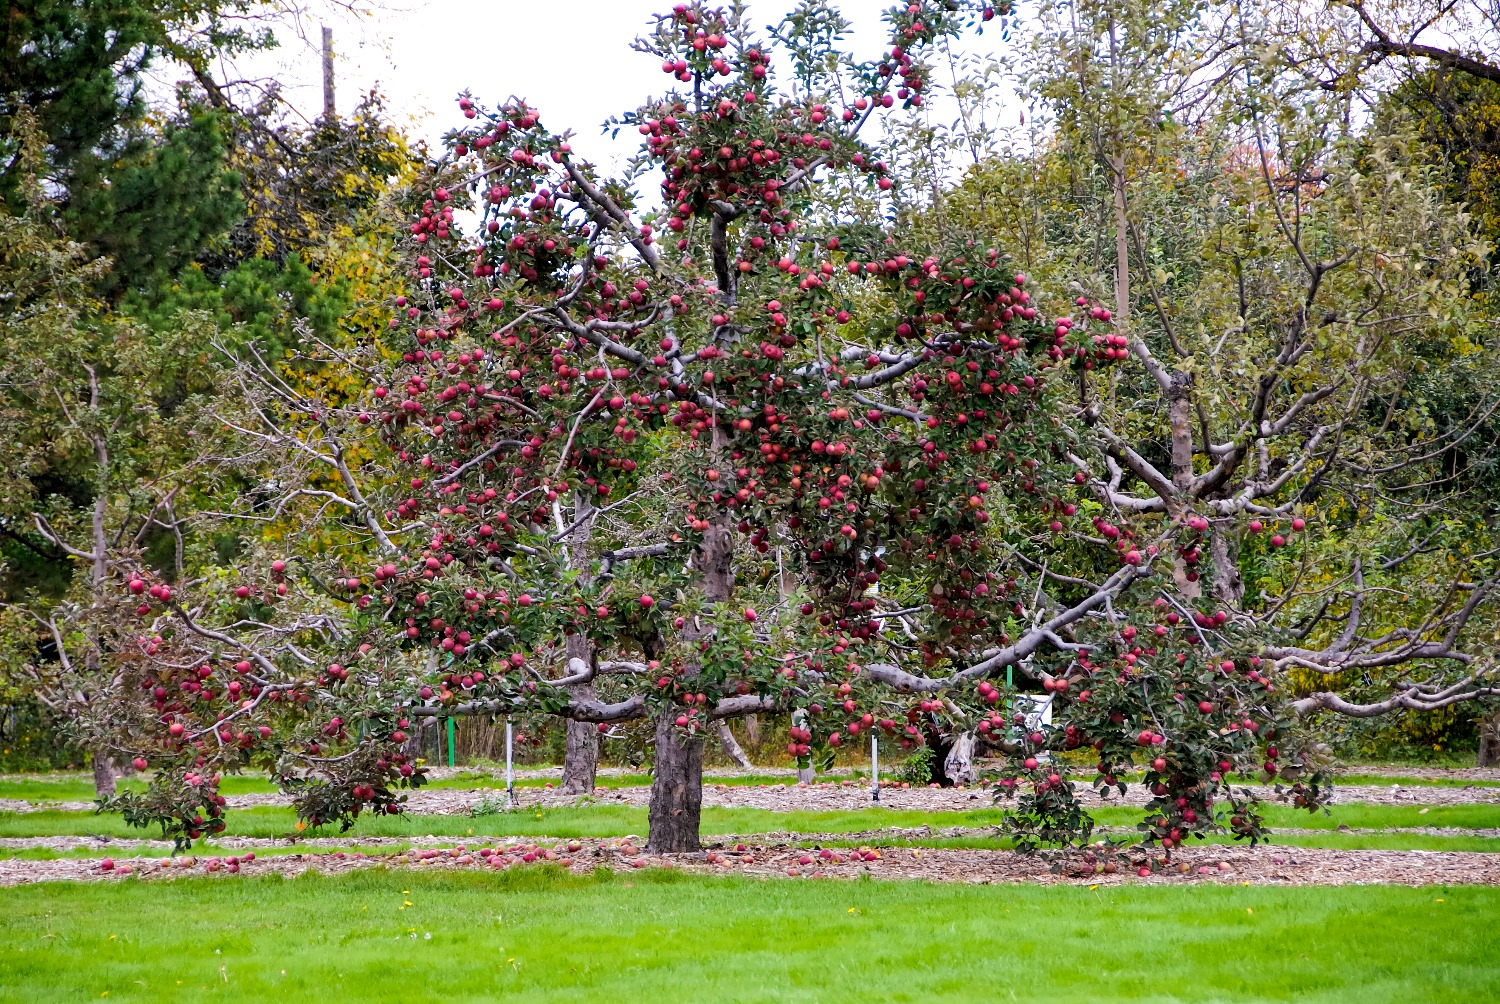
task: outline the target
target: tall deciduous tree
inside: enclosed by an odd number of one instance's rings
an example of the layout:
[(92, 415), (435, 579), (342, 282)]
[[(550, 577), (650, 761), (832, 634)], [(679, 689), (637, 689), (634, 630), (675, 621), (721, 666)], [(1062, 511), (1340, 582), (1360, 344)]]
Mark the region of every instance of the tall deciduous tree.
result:
[[(6, 85), (0, 98), (1, 212), (6, 213), (7, 345), (4, 522), (0, 523), (3, 599), (33, 627), (7, 646), (7, 670), (41, 681), (34, 694), (65, 721), (114, 677), (92, 623), (107, 574), (95, 531), (103, 531), (113, 550), (149, 562), (175, 582), (201, 553), (218, 554), (202, 540), (166, 544), (181, 529), (156, 507), (169, 495), (186, 512), (200, 507), (179, 478), (199, 441), (187, 437), (225, 359), (209, 348), (214, 334), (231, 346), (251, 338), (279, 353), (302, 339), (367, 326), (371, 315), (354, 302), (381, 297), (390, 278), (381, 258), (392, 237), (376, 206), (411, 168), (403, 137), (383, 119), (378, 98), (364, 99), (347, 119), (322, 120), (302, 131), (278, 123), (281, 107), (273, 97), (246, 109), (234, 105), (235, 90), (214, 81), (212, 59), (273, 42), (255, 19), (270, 9), (258, 4), (190, 4), (186, 7), (43, 3), (15, 6), (4, 27)], [(144, 99), (144, 72), (165, 62), (189, 73), (174, 105), (151, 108)], [(76, 624), (91, 655), (72, 659), (55, 634), (68, 635)], [(213, 543), (226, 554), (239, 545), (225, 536)], [(86, 533), (74, 522), (85, 511), (95, 525)]]
[[(1432, 710), (1494, 694), (1491, 659), (1480, 641), (1492, 623), (1496, 571), (1487, 492), (1495, 398), (1485, 387), (1495, 367), (1494, 325), (1467, 280), (1486, 265), (1486, 248), (1461, 210), (1444, 199), (1442, 171), (1425, 167), (1409, 133), (1359, 129), (1349, 113), (1349, 94), (1310, 83), (1299, 66), (1265, 56), (1278, 27), (1232, 4), (1150, 8), (1124, 3), (1053, 7), (1030, 76), (1034, 96), (1056, 111), (1062, 147), (1051, 155), (1071, 165), (1080, 208), (1058, 219), (1049, 248), (1035, 252), (1061, 274), (1093, 275), (1085, 288), (1113, 290), (1115, 321), (1135, 363), (1083, 395), (1078, 415), (1107, 458), (1095, 486), (1102, 504), (1131, 519), (1200, 511), (1209, 523), (1203, 547), (1180, 557), (1176, 575), (1186, 596), (1206, 595), (1268, 636), (1262, 653), (1297, 681), (1301, 714), (1330, 709), (1364, 718), (1402, 710)], [(1286, 533), (1317, 522), (1321, 540)], [(1366, 696), (1354, 702), (1336, 692), (1341, 686)]]
[[(193, 477), (198, 413), (190, 399), (204, 391), (203, 343), (211, 326), (206, 318), (183, 315), (174, 337), (166, 340), (124, 319), (108, 315), (91, 290), (106, 263), (90, 259), (84, 247), (56, 237), (45, 224), (31, 217), (0, 216), (0, 274), (9, 293), (0, 314), (0, 333), (7, 348), (0, 369), (0, 440), (6, 444), (0, 487), (0, 529), (7, 541), (6, 623), (33, 639), (33, 646), (13, 646), (4, 671), (63, 719), (96, 710), (120, 672), (119, 655), (100, 632), (114, 588), (113, 561), (151, 554), (169, 575), (183, 574), (183, 538), (173, 530), (174, 506), (184, 505), (184, 479)], [(98, 746), (94, 769), (101, 794), (113, 793), (111, 756)]]

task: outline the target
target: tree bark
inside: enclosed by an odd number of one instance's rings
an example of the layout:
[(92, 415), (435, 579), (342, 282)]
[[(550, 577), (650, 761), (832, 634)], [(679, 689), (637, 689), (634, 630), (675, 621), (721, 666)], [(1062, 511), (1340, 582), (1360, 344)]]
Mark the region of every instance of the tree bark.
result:
[[(592, 794), (596, 784), (598, 753), (598, 732), (596, 724), (569, 720), (566, 724), (566, 746), (561, 791), (567, 794)], [(591, 692), (588, 696), (592, 700)]]
[(432, 744), (427, 731), (437, 722), (435, 718), (417, 719), (412, 729), (408, 730), (409, 738), (401, 747), (402, 753), (413, 762), (420, 758), (425, 759)]
[[(565, 722), (566, 740), (561, 791), (568, 794), (592, 794), (596, 783), (599, 750), (598, 729), (593, 723), (569, 720)], [(590, 578), (590, 556), (588, 552), (596, 511), (586, 493), (579, 489), (574, 496), (574, 517), (577, 524), (570, 538), (570, 561), (584, 583)], [(566, 651), (569, 663), (575, 658), (591, 666), (595, 657), (592, 644), (585, 634), (577, 633), (567, 636)], [(597, 695), (592, 682), (569, 687), (570, 697), (579, 700), (594, 700)]]
[[(929, 782), (946, 788), (952, 784), (946, 773), (946, 764), (951, 748), (951, 741), (948, 737), (940, 735), (930, 726), (927, 730), (927, 745), (933, 752), (928, 764)], [(897, 767), (894, 763), (892, 769), (893, 776)]]
[(336, 116), (334, 69), (334, 56), (332, 40), (332, 27), (322, 26), (322, 73), (324, 109), (323, 113), (325, 120), (332, 121)]
[(97, 798), (112, 798), (116, 793), (116, 774), (113, 758), (100, 751), (96, 751), (93, 755), (93, 774)]
[(754, 766), (736, 740), (727, 722), (721, 720), (716, 727), (721, 746), (726, 756), (741, 768), (748, 769)]
[(762, 741), (761, 736), (758, 715), (751, 714), (744, 717), (743, 721), (747, 744), (758, 752)]
[[(1238, 540), (1232, 537), (1232, 531), (1225, 527), (1213, 527), (1210, 542), (1210, 559), (1214, 569), (1213, 595), (1219, 600), (1234, 609), (1238, 609), (1243, 602), (1244, 584), (1237, 564)], [(1230, 554), (1231, 543), (1234, 547), (1235, 555)]]
[(658, 715), (655, 722), (655, 769), (648, 815), (649, 827), (647, 850), (656, 853), (686, 853), (700, 850), (699, 828), (702, 798), (702, 765), (704, 744), (702, 739), (681, 737), (675, 725), (677, 711), (669, 706)]
[(1117, 329), (1128, 337), (1130, 321), (1130, 278), (1128, 248), (1128, 217), (1126, 164), (1124, 155), (1120, 154), (1111, 161), (1113, 175), (1116, 249), (1115, 310), (1113, 319)]
[[(655, 767), (650, 806), (647, 849), (659, 853), (690, 852), (700, 850), (699, 831), (702, 796), (702, 765), (704, 744), (701, 738), (680, 736), (674, 724), (678, 711), (670, 705), (659, 713), (655, 722)], [(728, 600), (733, 590), (733, 531), (729, 516), (723, 513), (712, 520), (692, 561), (694, 574), (698, 575), (705, 600), (712, 606)], [(721, 427), (713, 427), (713, 455), (727, 456), (729, 443)], [(690, 643), (703, 635), (695, 621), (684, 628), (682, 635)], [(700, 668), (691, 665), (685, 668), (687, 677), (695, 676)]]
[[(566, 743), (561, 790), (568, 794), (592, 794), (596, 784), (599, 750), (598, 729), (594, 723), (569, 720), (565, 721), (566, 731)], [(568, 636), (566, 648), (570, 665), (574, 658), (590, 665), (594, 654), (588, 639), (580, 633)], [(593, 700), (597, 697), (592, 683), (571, 686), (568, 691), (575, 700)]]
[(943, 770), (948, 780), (955, 785), (970, 785), (974, 783), (975, 777), (972, 763), (975, 749), (975, 741), (973, 733), (964, 733), (955, 737), (952, 746), (943, 762)]
[(1500, 767), (1500, 711), (1496, 711), (1481, 726), (1479, 746), (1476, 767)]

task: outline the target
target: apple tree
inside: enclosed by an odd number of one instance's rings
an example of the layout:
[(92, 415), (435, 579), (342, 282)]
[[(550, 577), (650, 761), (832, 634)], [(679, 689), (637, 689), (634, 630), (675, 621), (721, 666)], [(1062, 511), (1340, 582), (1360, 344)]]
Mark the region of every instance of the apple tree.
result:
[[(158, 771), (152, 789), (117, 806), (186, 840), (222, 826), (221, 772), (266, 763), (314, 825), (395, 810), (425, 772), (405, 745), (420, 718), (468, 713), (549, 714), (571, 722), (570, 749), (618, 721), (650, 719), (656, 739), (649, 848), (667, 853), (697, 849), (704, 735), (721, 720), (750, 713), (793, 712), (792, 755), (881, 738), (908, 747), (941, 743), (950, 774), (968, 775), (975, 748), (1003, 756), (996, 792), (1021, 797), (1012, 822), (1024, 846), (1084, 839), (1092, 828), (1059, 757), (1092, 746), (1099, 786), (1120, 786), (1138, 768), (1154, 795), (1145, 840), (1167, 847), (1222, 827), (1255, 841), (1265, 833), (1252, 795), (1227, 786), (1229, 772), (1304, 760), (1292, 709), (1251, 624), (1220, 615), (1171, 570), (1204, 545), (1211, 525), (1195, 504), (1119, 510), (1098, 476), (1116, 454), (1075, 402), (1131, 359), (1131, 336), (1097, 297), (1039, 291), (1012, 259), (1003, 228), (923, 225), (888, 209), (910, 183), (881, 151), (930, 93), (933, 43), (998, 15), (990, 5), (924, 0), (890, 10), (891, 45), (865, 63), (839, 53), (844, 24), (830, 3), (808, 2), (762, 39), (741, 10), (678, 4), (636, 46), (659, 61), (670, 88), (620, 118), (644, 138), (630, 179), (603, 178), (528, 101), (459, 99), (463, 119), (410, 205), (409, 290), (396, 300), (383, 338), (313, 340), (285, 360), (240, 352), (219, 420), (242, 445), (222, 462), (250, 485), (220, 511), (190, 518), (252, 534), (253, 551), (209, 575), (168, 586), (146, 563), (116, 565), (127, 686), (99, 725), (111, 744)], [(1032, 728), (1022, 689), (1051, 697), (1057, 728)], [(649, 176), (661, 185), (661, 210), (641, 211), (631, 180)], [(1312, 768), (1289, 795), (1310, 809), (1327, 797)], [(353, 390), (344, 383), (300, 378), (325, 369), (362, 376)]]

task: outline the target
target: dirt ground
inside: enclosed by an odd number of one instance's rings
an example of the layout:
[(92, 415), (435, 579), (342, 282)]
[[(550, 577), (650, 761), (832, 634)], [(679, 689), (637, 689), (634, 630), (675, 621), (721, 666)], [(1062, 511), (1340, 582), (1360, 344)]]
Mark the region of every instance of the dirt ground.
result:
[(1200, 846), (1179, 851), (1169, 861), (1159, 857), (1146, 875), (1139, 873), (1144, 859), (1121, 856), (1106, 863), (1073, 858), (1056, 869), (1044, 859), (1001, 850), (946, 850), (906, 848), (822, 849), (779, 843), (726, 840), (697, 854), (647, 855), (635, 838), (502, 844), (493, 849), (475, 844), (371, 854), (355, 853), (265, 855), (248, 862), (237, 856), (113, 859), (113, 868), (106, 871), (99, 860), (0, 861), (0, 885), (63, 880), (169, 880), (178, 876), (211, 874), (229, 880), (248, 875), (294, 875), (311, 870), (334, 873), (375, 866), (420, 869), (515, 868), (550, 862), (582, 874), (600, 867), (626, 872), (647, 866), (768, 877), (912, 879), (983, 884), (1027, 882), (1105, 885), (1200, 882), (1253, 885), (1329, 885), (1368, 884), (1429, 885), (1500, 884), (1500, 855), (1464, 852), (1356, 851), (1301, 848)]

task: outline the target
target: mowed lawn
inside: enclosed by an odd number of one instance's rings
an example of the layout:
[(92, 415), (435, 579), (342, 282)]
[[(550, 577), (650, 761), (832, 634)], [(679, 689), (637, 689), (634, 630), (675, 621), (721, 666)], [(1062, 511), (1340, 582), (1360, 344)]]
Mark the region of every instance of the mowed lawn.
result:
[[(1400, 830), (1427, 827), (1500, 829), (1500, 805), (1398, 806), (1355, 804), (1333, 806), (1332, 814), (1312, 814), (1277, 805), (1265, 807), (1276, 844), (1352, 849), (1410, 849), (1500, 851), (1500, 838), (1475, 834), (1403, 834)], [(346, 834), (351, 837), (443, 838), (449, 841), (493, 837), (606, 837), (647, 834), (647, 814), (645, 808), (607, 803), (587, 806), (527, 809), (476, 816), (452, 815), (365, 816)], [(859, 833), (895, 827), (912, 828), (928, 826), (941, 841), (943, 827), (993, 828), (1003, 820), (1003, 807), (934, 812), (878, 808), (844, 811), (774, 811), (750, 808), (705, 807), (702, 814), (703, 835), (783, 832), (813, 834)], [(160, 838), (160, 830), (130, 828), (119, 815), (42, 810), (22, 813), (0, 813), (0, 837), (103, 835), (118, 839)], [(256, 807), (228, 812), (226, 836), (281, 838), (297, 832), (294, 811), (284, 807)], [(1098, 825), (1132, 827), (1145, 815), (1141, 809), (1110, 807), (1094, 811)], [(968, 838), (962, 846), (1009, 846), (1004, 840)], [(1337, 826), (1395, 830), (1384, 834), (1340, 833)], [(338, 836), (335, 826), (299, 831), (302, 836)], [(1275, 834), (1277, 827), (1316, 829), (1316, 834)]]
[[(96, 798), (92, 775), (81, 772), (55, 772), (46, 774), (0, 776), (0, 798), (42, 802), (74, 801), (91, 802)], [(1339, 784), (1357, 784), (1384, 787), (1398, 782), (1404, 787), (1500, 787), (1500, 782), (1459, 778), (1419, 778), (1378, 775), (1348, 775), (1339, 779)], [(441, 790), (466, 790), (504, 792), (504, 779), (495, 773), (464, 770), (453, 776), (431, 781), (426, 787)], [(279, 790), (264, 775), (225, 775), (219, 792), (226, 796), (275, 793)], [(706, 775), (706, 785), (727, 785), (732, 787), (795, 786), (791, 775), (780, 778), (763, 775)], [(648, 772), (599, 776), (598, 787), (605, 790), (649, 786), (652, 780)], [(526, 790), (543, 788), (558, 783), (556, 778), (525, 777), (515, 779), (515, 788)], [(121, 778), (117, 783), (120, 790), (144, 791), (147, 783), (140, 777)], [(1235, 778), (1235, 784), (1258, 785), (1260, 778)], [(850, 778), (841, 776), (819, 776), (819, 781), (844, 782)], [(856, 780), (859, 787), (868, 787), (867, 776)], [(1089, 776), (1080, 776), (1086, 783)]]
[(500, 873), (412, 873), (375, 869), (328, 877), (52, 884), (0, 890), (0, 1000), (452, 1001), (759, 1002), (812, 1001), (1360, 1001), (1480, 1001), (1500, 998), (1500, 890), (1487, 888), (1181, 886), (1122, 888), (934, 885), (908, 882), (717, 878), (655, 870), (578, 877), (540, 868)]

